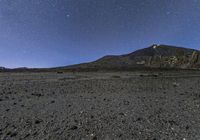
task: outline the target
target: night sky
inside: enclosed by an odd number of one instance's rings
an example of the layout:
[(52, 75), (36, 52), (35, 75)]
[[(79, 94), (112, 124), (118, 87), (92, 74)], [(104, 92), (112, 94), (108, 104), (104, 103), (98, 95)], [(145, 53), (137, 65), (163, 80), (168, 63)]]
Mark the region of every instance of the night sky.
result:
[(192, 48), (200, 49), (200, 0), (0, 0), (0, 66), (9, 67), (47, 67), (62, 66), (91, 61), (95, 60), (105, 55), (112, 54), (125, 54), (141, 48), (147, 47), (154, 43), (180, 46)]

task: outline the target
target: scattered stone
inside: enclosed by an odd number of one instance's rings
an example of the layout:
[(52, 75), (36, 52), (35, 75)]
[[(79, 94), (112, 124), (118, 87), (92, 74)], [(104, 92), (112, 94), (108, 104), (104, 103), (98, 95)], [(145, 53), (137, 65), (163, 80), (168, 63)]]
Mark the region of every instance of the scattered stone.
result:
[(97, 140), (97, 136), (93, 136), (92, 140)]
[(30, 136), (29, 132), (28, 134), (27, 134), (23, 137), (26, 138)]
[(63, 74), (65, 72), (58, 71), (57, 74)]
[(158, 77), (158, 74), (153, 74), (152, 76), (154, 77)]
[(137, 117), (137, 121), (141, 121), (143, 119), (139, 117), (138, 119)]
[(180, 84), (176, 82), (173, 82), (173, 86), (176, 87), (180, 86)]
[(55, 103), (54, 99), (53, 101), (52, 99), (51, 103)]
[(35, 119), (35, 124), (39, 124), (43, 121), (39, 119), (38, 119), (36, 121)]
[(68, 130), (75, 130), (79, 128), (77, 126), (73, 126)]
[(39, 93), (38, 94), (36, 93), (32, 93), (31, 95), (39, 97), (45, 96)]
[(11, 131), (10, 131), (5, 135), (11, 135)]
[(38, 134), (36, 130), (33, 134), (34, 136)]
[(122, 113), (118, 113), (120, 114), (118, 115), (125, 116), (125, 114), (121, 112)]
[(122, 137), (122, 133), (121, 135), (120, 133), (118, 137)]
[(97, 140), (97, 136), (93, 135), (95, 134), (90, 134), (91, 140)]
[(17, 136), (17, 132), (14, 132), (10, 134), (10, 137), (14, 137)]
[(124, 105), (129, 105), (129, 101), (124, 101)]

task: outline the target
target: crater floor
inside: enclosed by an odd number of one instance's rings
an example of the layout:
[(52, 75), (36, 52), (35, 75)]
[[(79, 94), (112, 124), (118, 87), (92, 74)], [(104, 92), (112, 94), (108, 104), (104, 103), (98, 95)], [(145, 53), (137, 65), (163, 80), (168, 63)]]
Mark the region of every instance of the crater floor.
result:
[(0, 139), (5, 140), (62, 140), (74, 139), (91, 140), (123, 139), (145, 140), (171, 140), (175, 139), (186, 140), (196, 140), (200, 139), (200, 72), (196, 71), (174, 71), (138, 72), (117, 72), (59, 73), (0, 73)]

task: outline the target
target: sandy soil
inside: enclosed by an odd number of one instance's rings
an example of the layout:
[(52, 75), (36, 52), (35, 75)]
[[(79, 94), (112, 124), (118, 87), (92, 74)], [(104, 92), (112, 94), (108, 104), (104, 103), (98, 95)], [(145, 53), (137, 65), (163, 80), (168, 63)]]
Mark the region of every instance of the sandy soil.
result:
[(65, 73), (61, 74), (55, 73), (0, 73), (0, 139), (5, 140), (59, 140), (71, 139), (96, 140), (123, 139), (146, 140), (158, 140), (162, 139), (169, 140), (200, 140), (200, 72), (193, 72), (157, 72), (153, 73), (129, 72), (121, 72), (77, 73)]

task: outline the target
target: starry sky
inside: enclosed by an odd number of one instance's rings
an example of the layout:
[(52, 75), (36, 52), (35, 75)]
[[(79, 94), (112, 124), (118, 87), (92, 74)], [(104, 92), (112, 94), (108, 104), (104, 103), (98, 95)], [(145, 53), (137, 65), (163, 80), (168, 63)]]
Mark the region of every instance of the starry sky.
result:
[(12, 68), (17, 67), (47, 67), (64, 66), (79, 63), (93, 61), (105, 55), (111, 54), (116, 55), (129, 53), (141, 48), (147, 47), (154, 43), (161, 44), (173, 45), (191, 48), (200, 49), (200, 0), (0, 0), (0, 66)]

